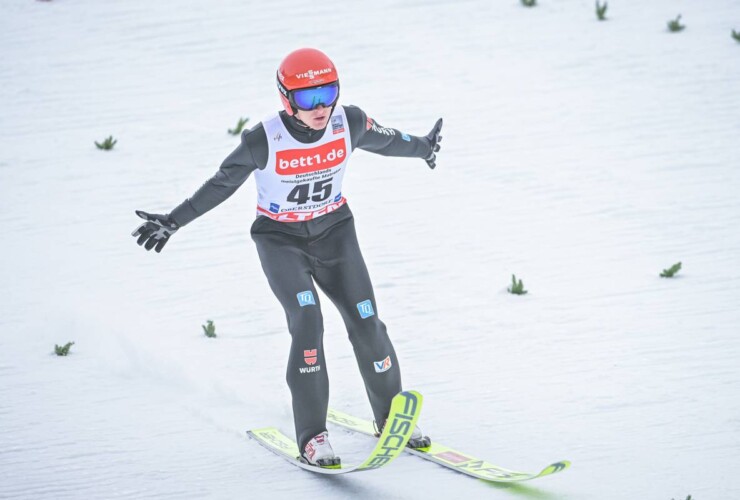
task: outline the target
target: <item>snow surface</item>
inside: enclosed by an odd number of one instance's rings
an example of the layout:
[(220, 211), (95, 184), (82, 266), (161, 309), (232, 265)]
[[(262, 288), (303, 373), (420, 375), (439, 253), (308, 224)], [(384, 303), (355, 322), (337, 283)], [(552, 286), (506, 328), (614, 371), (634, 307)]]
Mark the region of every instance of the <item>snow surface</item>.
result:
[[(0, 2), (0, 222), (3, 228), (0, 305), (0, 498), (321, 498), (684, 499), (740, 499), (740, 274), (737, 267), (740, 254), (740, 45), (729, 36), (740, 20), (737, 0), (610, 1), (607, 22), (597, 22), (592, 0), (542, 1), (531, 10), (514, 1), (323, 2), (18, 0)], [(179, 232), (160, 255), (145, 252), (131, 239), (136, 209), (166, 213), (201, 185), (239, 141), (225, 132), (243, 115), (253, 124), (280, 107), (273, 76), (280, 58), (301, 45), (322, 48), (336, 60), (343, 86), (341, 102), (359, 105), (382, 124), (422, 136), (444, 116), (444, 145), (434, 172), (420, 160), (388, 158), (357, 151), (344, 184), (376, 291), (379, 310), (401, 359), (405, 386), (426, 395), (421, 427), (437, 440), (506, 467), (532, 472), (552, 461), (569, 458), (574, 466), (562, 474), (514, 487), (489, 485), (406, 455), (383, 471), (327, 478), (296, 469), (245, 438), (245, 429), (273, 425), (292, 433), (290, 399), (284, 376), (289, 338), (281, 308), (269, 291), (248, 232), (257, 202), (253, 179), (224, 204)], [(332, 307), (324, 307), (332, 406), (359, 415), (371, 414), (340, 317)], [(372, 440), (330, 428), (335, 448), (347, 463), (371, 449)], [(506, 293), (512, 273), (523, 279), (528, 296)], [(685, 266), (676, 279), (660, 279), (658, 273), (679, 260)], [(119, 141), (114, 150), (101, 153), (92, 144), (112, 134)], [(666, 22), (681, 13), (686, 31), (667, 33)], [(213, 318), (219, 338), (206, 339), (199, 325)], [(53, 356), (53, 345), (76, 342), (67, 358)]]

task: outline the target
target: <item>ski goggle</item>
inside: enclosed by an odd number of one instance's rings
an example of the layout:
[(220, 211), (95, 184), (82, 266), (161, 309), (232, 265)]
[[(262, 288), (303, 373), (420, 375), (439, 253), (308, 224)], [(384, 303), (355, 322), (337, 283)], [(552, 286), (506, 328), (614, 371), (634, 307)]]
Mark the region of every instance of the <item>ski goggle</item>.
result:
[(292, 105), (298, 109), (308, 111), (315, 109), (320, 105), (327, 107), (331, 106), (337, 101), (339, 94), (339, 86), (337, 81), (329, 84), (315, 87), (291, 91), (289, 99)]

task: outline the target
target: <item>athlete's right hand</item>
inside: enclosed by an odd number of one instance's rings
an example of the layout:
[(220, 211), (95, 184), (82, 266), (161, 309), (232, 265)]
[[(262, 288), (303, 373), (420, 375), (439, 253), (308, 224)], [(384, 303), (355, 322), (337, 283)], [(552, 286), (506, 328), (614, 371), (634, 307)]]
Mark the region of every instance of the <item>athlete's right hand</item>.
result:
[(434, 127), (426, 137), (430, 144), (430, 152), (429, 156), (424, 159), (432, 170), (436, 167), (436, 154), (440, 149), (439, 141), (441, 143), (442, 136), (440, 135), (443, 122), (443, 118), (439, 118)]
[(151, 214), (137, 209), (136, 214), (147, 222), (140, 225), (131, 235), (138, 238), (137, 245), (143, 245), (149, 252), (153, 247), (158, 254), (165, 245), (170, 237), (179, 229), (179, 225), (169, 215)]

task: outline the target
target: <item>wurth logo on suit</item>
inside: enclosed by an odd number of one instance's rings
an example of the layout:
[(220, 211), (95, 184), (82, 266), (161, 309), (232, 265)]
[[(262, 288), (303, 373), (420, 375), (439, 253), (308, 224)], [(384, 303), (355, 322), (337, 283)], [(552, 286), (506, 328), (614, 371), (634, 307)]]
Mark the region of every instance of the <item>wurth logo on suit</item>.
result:
[(318, 349), (303, 350), (304, 360), (305, 364), (309, 366), (303, 367), (299, 367), (299, 372), (302, 374), (318, 372), (321, 370), (321, 365), (316, 365), (318, 358)]
[(311, 350), (304, 350), (304, 360), (306, 364), (311, 366), (315, 365), (315, 364), (317, 360), (317, 349), (313, 349)]

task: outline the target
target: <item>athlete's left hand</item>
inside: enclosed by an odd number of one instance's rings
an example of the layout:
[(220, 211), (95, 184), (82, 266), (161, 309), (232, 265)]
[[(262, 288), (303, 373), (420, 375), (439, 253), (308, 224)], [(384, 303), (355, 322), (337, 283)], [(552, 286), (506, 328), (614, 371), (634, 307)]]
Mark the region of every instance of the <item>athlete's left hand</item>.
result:
[(441, 143), (442, 137), (440, 134), (443, 123), (443, 119), (441, 117), (436, 123), (432, 130), (427, 134), (426, 139), (429, 140), (430, 144), (431, 151), (428, 157), (424, 158), (430, 168), (433, 169), (436, 167), (436, 154), (440, 149), (439, 141)]

